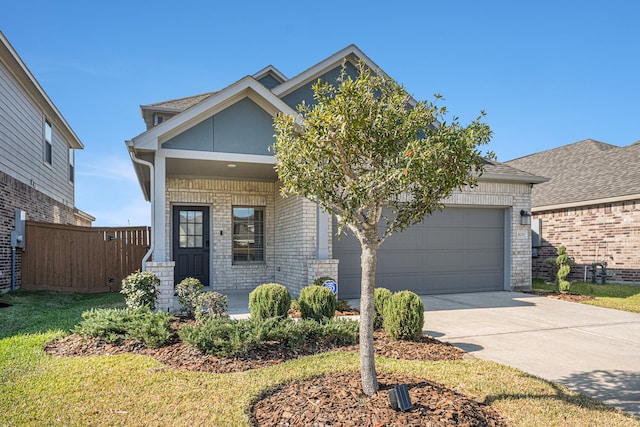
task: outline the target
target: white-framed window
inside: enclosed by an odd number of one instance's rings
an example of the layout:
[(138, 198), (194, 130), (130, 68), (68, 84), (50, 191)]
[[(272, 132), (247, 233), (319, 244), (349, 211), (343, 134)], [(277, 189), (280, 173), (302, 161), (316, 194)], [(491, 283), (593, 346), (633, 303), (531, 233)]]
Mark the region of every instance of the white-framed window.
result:
[(74, 184), (75, 174), (75, 154), (74, 149), (70, 148), (69, 147), (68, 153), (69, 151), (69, 181)]
[(45, 119), (44, 126), (44, 160), (46, 164), (52, 165), (52, 127), (49, 121)]
[(154, 118), (154, 125), (158, 125), (162, 123), (165, 119), (165, 117), (161, 115), (155, 115)]
[(233, 215), (233, 227), (232, 258), (234, 264), (251, 263), (261, 263), (265, 261), (264, 253), (265, 221), (264, 215), (265, 207), (237, 206), (232, 207)]

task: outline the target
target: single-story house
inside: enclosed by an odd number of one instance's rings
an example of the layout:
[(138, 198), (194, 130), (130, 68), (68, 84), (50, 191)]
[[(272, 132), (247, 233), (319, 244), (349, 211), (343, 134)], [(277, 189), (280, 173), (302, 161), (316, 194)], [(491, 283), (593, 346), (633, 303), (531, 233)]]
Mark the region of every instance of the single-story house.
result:
[(638, 163), (640, 158), (640, 141), (621, 147), (589, 139), (505, 162), (509, 165), (530, 173), (547, 177), (549, 181), (535, 186), (532, 195), (533, 224), (540, 235), (540, 239), (534, 243), (533, 276), (546, 279), (552, 279), (547, 259), (556, 256), (558, 246), (566, 245), (568, 255), (576, 260), (569, 277), (573, 280), (592, 280), (593, 264), (600, 264), (595, 267), (596, 280), (601, 283), (602, 265), (606, 264), (606, 280), (611, 282), (640, 283), (640, 168)]
[[(344, 63), (350, 75), (355, 75), (358, 61), (363, 60), (373, 70), (381, 69), (355, 45), (350, 45), (291, 78), (269, 66), (218, 91), (185, 98), (140, 106), (147, 131), (126, 142), (144, 195), (152, 204), (153, 241), (146, 267), (160, 277), (163, 284), (159, 304), (162, 309), (174, 309), (173, 286), (187, 276), (197, 277), (208, 289), (220, 291), (242, 289), (249, 290), (262, 283), (277, 282), (287, 286), (294, 295), (318, 277), (330, 276), (338, 280), (340, 298), (359, 296), (360, 264), (359, 250), (352, 237), (337, 238), (332, 220), (313, 200), (280, 197), (274, 157), (268, 148), (274, 143), (273, 118), (280, 113), (296, 115), (296, 106), (303, 102), (314, 103), (312, 85), (318, 80), (335, 81)], [(394, 289), (410, 289), (423, 293), (527, 289), (531, 286), (531, 231), (520, 213), (529, 214), (531, 188), (540, 178), (497, 162), (487, 161), (486, 170), (477, 187), (454, 193), (446, 202), (446, 209), (405, 232), (392, 237), (381, 249), (378, 268), (378, 285)]]

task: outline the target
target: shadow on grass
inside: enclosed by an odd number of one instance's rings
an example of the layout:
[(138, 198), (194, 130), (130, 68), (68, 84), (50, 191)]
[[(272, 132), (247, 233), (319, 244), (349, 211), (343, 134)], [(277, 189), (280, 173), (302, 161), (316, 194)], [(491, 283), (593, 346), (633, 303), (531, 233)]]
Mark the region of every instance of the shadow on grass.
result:
[[(588, 373), (573, 375), (559, 380), (561, 384), (545, 381), (554, 390), (556, 394), (503, 394), (486, 396), (486, 404), (502, 400), (525, 399), (554, 400), (563, 402), (570, 405), (608, 412), (614, 412), (619, 409), (635, 417), (640, 417), (640, 391), (637, 387), (640, 382), (640, 374), (621, 371), (595, 371)], [(578, 392), (583, 394), (575, 394), (567, 391), (564, 387)], [(607, 400), (608, 404), (601, 402)]]

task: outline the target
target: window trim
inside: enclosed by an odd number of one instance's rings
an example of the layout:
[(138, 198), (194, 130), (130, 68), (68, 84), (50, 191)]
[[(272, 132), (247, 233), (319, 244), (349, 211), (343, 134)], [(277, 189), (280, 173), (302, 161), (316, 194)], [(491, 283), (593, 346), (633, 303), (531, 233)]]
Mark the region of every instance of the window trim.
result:
[[(266, 235), (266, 222), (265, 218), (266, 212), (266, 206), (248, 205), (232, 205), (231, 210), (231, 226), (232, 230), (231, 235), (231, 255), (232, 265), (262, 265), (266, 264), (266, 247), (265, 243)], [(236, 230), (236, 223), (233, 210), (242, 208), (247, 209), (254, 209), (254, 215), (256, 210), (262, 211), (261, 222), (261, 246), (257, 248), (262, 250), (262, 259), (258, 260), (237, 260), (234, 248), (236, 237), (235, 228)], [(255, 235), (255, 220), (253, 221), (254, 229), (254, 237)], [(249, 254), (249, 249), (247, 249), (247, 257)], [(256, 249), (255, 244), (255, 238), (254, 241), (254, 249)]]

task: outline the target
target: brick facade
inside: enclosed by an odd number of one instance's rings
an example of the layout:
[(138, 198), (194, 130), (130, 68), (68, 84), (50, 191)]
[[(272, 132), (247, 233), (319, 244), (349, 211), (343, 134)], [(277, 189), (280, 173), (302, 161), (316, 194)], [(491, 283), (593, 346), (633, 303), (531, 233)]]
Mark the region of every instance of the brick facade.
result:
[[(81, 216), (77, 215), (73, 207), (67, 206), (55, 200), (34, 188), (0, 171), (0, 292), (5, 292), (11, 289), (11, 248), (10, 233), (14, 228), (15, 210), (22, 210), (26, 212), (28, 220), (44, 222), (86, 226), (92, 225)], [(21, 281), (21, 252), (19, 248), (16, 252), (16, 272), (15, 283), (16, 287), (20, 287)]]
[[(640, 283), (640, 200), (634, 200), (607, 204), (602, 204), (558, 210), (534, 212), (534, 217), (542, 220), (541, 229), (542, 245), (538, 250), (538, 256), (533, 258), (533, 276), (553, 281), (553, 275), (545, 260), (557, 256), (557, 248), (562, 245), (566, 246), (568, 255), (574, 258), (575, 263), (569, 276), (569, 280), (584, 280), (585, 266), (587, 267), (587, 281), (591, 281), (591, 265), (595, 262), (607, 262), (607, 282), (619, 282)], [(599, 283), (601, 269), (597, 269)]]

